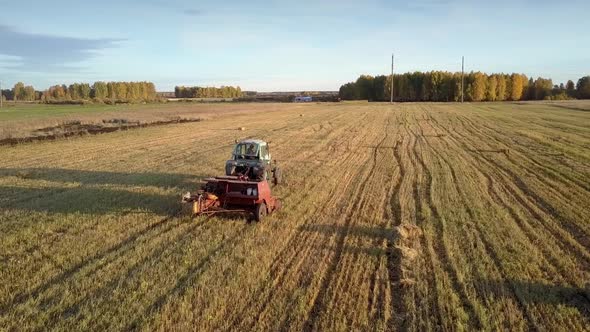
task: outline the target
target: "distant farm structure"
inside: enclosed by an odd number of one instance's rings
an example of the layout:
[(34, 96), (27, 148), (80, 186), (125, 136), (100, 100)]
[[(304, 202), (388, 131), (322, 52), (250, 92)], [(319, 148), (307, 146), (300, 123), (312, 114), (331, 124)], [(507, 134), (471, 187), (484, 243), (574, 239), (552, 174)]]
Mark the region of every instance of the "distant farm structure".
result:
[(338, 91), (292, 91), (290, 92), (258, 92), (254, 95), (249, 96), (249, 98), (254, 98), (254, 101), (264, 101), (287, 102), (309, 102), (313, 101), (320, 102), (333, 102), (340, 101)]
[(313, 100), (314, 99), (310, 96), (296, 96), (293, 101), (296, 102), (312, 102)]

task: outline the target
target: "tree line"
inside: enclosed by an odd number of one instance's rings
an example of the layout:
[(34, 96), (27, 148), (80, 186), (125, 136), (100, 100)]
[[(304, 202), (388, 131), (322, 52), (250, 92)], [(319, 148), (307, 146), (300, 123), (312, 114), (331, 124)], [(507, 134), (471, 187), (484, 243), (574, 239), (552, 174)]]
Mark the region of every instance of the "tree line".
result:
[(25, 86), (23, 82), (19, 82), (14, 85), (13, 90), (2, 90), (2, 94), (5, 98), (10, 100), (29, 101), (34, 101), (40, 99), (41, 93), (35, 90), (34, 87), (29, 85)]
[[(575, 85), (570, 79), (566, 84), (554, 85), (551, 79), (542, 78), (532, 79), (523, 74), (487, 74), (479, 72), (472, 72), (464, 74), (464, 101), (541, 100), (590, 99), (590, 76), (581, 77)], [(417, 72), (393, 75), (393, 100), (398, 101), (461, 101), (461, 72), (457, 73), (441, 71), (432, 71), (430, 72)], [(345, 84), (340, 87), (339, 94), (341, 99), (349, 100), (390, 101), (391, 75), (370, 76), (362, 74), (356, 81)]]
[(77, 101), (78, 100), (87, 101), (91, 100), (100, 102), (104, 101), (125, 102), (136, 102), (140, 101), (149, 102), (157, 99), (156, 89), (154, 84), (150, 82), (105, 82), (99, 81), (91, 85), (87, 83), (75, 83), (68, 86), (64, 85), (55, 85), (44, 91), (42, 97), (42, 101), (47, 102)]
[(243, 93), (240, 87), (224, 86), (218, 88), (214, 87), (199, 87), (195, 86), (191, 87), (181, 86), (176, 86), (174, 92), (176, 98), (237, 98), (242, 97)]
[(114, 103), (127, 102), (155, 101), (157, 97), (155, 85), (150, 82), (106, 82), (98, 81), (91, 85), (87, 83), (75, 83), (68, 85), (55, 85), (42, 92), (36, 90), (31, 86), (26, 86), (21, 82), (16, 83), (12, 90), (3, 90), (2, 92), (5, 99), (17, 101), (39, 101), (47, 103), (72, 103), (95, 102), (110, 102)]

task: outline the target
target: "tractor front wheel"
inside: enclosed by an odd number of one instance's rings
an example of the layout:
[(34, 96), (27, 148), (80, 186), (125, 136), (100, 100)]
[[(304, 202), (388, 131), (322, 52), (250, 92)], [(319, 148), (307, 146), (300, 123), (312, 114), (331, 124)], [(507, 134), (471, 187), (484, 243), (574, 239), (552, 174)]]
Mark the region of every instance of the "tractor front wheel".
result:
[(267, 211), (265, 203), (259, 203), (261, 204), (257, 204), (255, 209), (254, 216), (255, 220), (258, 222), (262, 221), (267, 214)]

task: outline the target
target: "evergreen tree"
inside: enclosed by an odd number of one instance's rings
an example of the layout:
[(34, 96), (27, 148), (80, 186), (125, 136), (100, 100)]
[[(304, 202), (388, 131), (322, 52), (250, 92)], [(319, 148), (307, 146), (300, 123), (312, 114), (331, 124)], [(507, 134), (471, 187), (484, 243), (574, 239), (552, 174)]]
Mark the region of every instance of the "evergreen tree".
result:
[(574, 83), (572, 80), (568, 80), (566, 84), (566, 92), (569, 97), (574, 98), (576, 97), (576, 88)]
[(356, 84), (356, 86), (358, 90), (358, 93), (361, 99), (366, 100), (373, 100), (374, 98), (373, 87), (373, 82), (374, 78), (372, 76), (368, 75), (362, 75), (357, 79)]
[(577, 90), (577, 94), (579, 98), (584, 99), (590, 99), (590, 76), (586, 76), (579, 79), (576, 86)]

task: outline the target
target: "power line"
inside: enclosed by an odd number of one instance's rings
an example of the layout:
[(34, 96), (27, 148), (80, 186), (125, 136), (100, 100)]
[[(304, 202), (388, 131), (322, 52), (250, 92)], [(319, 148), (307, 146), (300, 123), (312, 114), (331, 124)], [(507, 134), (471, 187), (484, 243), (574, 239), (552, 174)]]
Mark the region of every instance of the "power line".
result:
[(461, 81), (461, 101), (463, 104), (464, 100), (464, 56), (462, 56), (462, 64)]
[(390, 87), (391, 92), (390, 103), (393, 103), (393, 82), (394, 64), (394, 55), (392, 52), (391, 74), (391, 89)]

